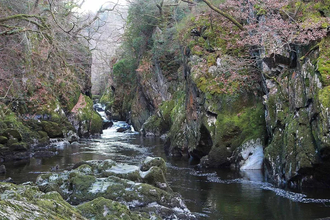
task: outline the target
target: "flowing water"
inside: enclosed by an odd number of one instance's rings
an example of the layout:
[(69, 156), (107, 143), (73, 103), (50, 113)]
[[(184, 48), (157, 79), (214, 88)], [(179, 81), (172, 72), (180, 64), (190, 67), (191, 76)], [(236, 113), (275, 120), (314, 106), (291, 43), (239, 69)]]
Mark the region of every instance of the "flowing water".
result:
[(158, 138), (143, 138), (137, 134), (127, 133), (117, 133), (114, 127), (104, 131), (100, 138), (82, 141), (78, 144), (65, 144), (65, 142), (55, 144), (54, 150), (57, 156), (49, 158), (33, 158), (27, 162), (14, 162), (5, 164), (7, 169), (7, 174), (0, 176), (0, 180), (10, 177), (17, 183), (22, 183), (28, 181), (34, 181), (40, 173), (50, 172), (51, 168), (58, 166), (57, 172), (69, 169), (75, 164), (81, 161), (111, 159), (117, 162), (121, 162), (133, 165), (139, 165), (146, 156), (161, 156), (167, 161), (167, 179), (172, 189), (182, 195), (189, 209), (200, 219), (268, 219), (294, 220), (299, 219), (316, 219), (330, 217), (330, 190), (319, 190), (299, 192), (293, 192), (277, 188), (265, 181), (261, 171), (236, 172), (225, 170), (199, 170), (192, 164), (186, 161), (166, 157), (163, 148), (163, 142)]

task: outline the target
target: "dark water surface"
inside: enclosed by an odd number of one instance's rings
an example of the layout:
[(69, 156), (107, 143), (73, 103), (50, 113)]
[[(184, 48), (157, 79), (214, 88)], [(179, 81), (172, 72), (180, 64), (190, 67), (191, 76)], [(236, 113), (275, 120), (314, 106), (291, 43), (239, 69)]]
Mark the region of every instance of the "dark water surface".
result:
[(37, 159), (33, 158), (28, 162), (12, 163), (5, 164), (8, 172), (4, 175), (0, 176), (0, 180), (10, 177), (17, 183), (22, 183), (28, 181), (35, 181), (36, 177), (41, 173), (50, 172), (51, 167), (58, 165), (58, 172), (69, 169), (75, 164), (81, 161), (90, 160), (94, 160), (111, 159), (117, 162), (122, 162), (134, 165), (140, 164), (143, 159), (148, 156), (159, 156), (164, 158), (167, 162), (168, 167), (167, 174), (167, 179), (173, 190), (180, 193), (183, 197), (189, 209), (200, 219), (251, 219), (256, 220), (260, 219), (264, 220), (275, 219), (291, 220), (306, 219), (316, 219), (330, 217), (330, 190), (320, 190), (306, 191), (297, 193), (280, 189), (265, 181), (261, 171), (237, 172), (222, 170), (197, 170), (194, 165), (190, 165), (187, 161), (171, 159), (166, 157), (163, 148), (163, 144), (161, 140), (157, 138), (143, 138), (136, 134), (115, 133), (114, 127), (104, 131), (104, 133), (101, 138), (87, 141), (82, 141), (78, 144), (69, 145), (61, 144), (55, 149), (57, 155), (50, 158)]

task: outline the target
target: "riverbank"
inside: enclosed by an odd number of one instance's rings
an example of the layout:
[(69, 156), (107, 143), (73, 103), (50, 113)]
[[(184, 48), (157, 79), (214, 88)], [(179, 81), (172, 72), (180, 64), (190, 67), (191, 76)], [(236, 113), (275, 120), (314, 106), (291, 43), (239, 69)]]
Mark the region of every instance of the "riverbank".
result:
[(164, 142), (160, 139), (155, 137), (146, 138), (132, 133), (117, 133), (113, 127), (104, 131), (100, 138), (88, 140), (82, 140), (76, 144), (66, 145), (57, 149), (58, 153), (54, 157), (43, 159), (32, 159), (27, 163), (6, 165), (11, 172), (6, 174), (18, 182), (35, 181), (40, 174), (51, 174), (50, 168), (59, 165), (57, 173), (61, 173), (65, 170), (69, 170), (77, 163), (81, 161), (111, 159), (119, 163), (124, 163), (134, 166), (140, 166), (142, 161), (148, 156), (165, 158), (167, 167), (167, 182), (174, 192), (178, 192), (189, 210), (199, 219), (286, 219), (290, 220), (301, 219), (315, 219), (329, 217), (328, 198), (330, 198), (330, 192), (326, 190), (314, 190), (292, 191), (278, 188), (267, 181), (262, 172), (257, 170), (242, 172), (212, 169), (205, 170), (196, 169), (195, 165), (184, 160), (166, 157), (163, 147)]

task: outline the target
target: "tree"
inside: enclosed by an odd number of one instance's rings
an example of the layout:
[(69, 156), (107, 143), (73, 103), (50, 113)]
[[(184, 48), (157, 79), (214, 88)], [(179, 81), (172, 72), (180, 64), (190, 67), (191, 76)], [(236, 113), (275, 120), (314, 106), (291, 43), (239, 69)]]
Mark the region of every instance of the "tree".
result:
[[(223, 25), (229, 26), (233, 25), (239, 28), (238, 31), (233, 29), (234, 32), (241, 35), (242, 39), (239, 43), (240, 46), (246, 45), (253, 46), (265, 46), (269, 49), (272, 48), (271, 53), (291, 44), (308, 44), (309, 42), (318, 40), (326, 36), (330, 22), (330, 18), (326, 16), (329, 5), (326, 1), (322, 1), (316, 4), (309, 4), (301, 1), (283, 0), (282, 1), (272, 0), (259, 1), (253, 0), (228, 0), (216, 7), (210, 0), (202, 0), (208, 7), (230, 21), (230, 23), (223, 22)], [(195, 3), (191, 0), (187, 1), (192, 4)]]
[(5, 102), (19, 102), (36, 110), (35, 106), (42, 107), (41, 103), (52, 102), (52, 97), (59, 94), (64, 103), (69, 101), (72, 95), (76, 93), (77, 89), (86, 94), (90, 92), (90, 67), (91, 63), (88, 43), (92, 40), (102, 23), (97, 21), (101, 20), (101, 15), (109, 11), (114, 11), (117, 3), (102, 6), (96, 14), (81, 15), (76, 11), (84, 1), (72, 0), (47, 0), (43, 1), (35, 0), (22, 0), (16, 1), (0, 0), (0, 101)]

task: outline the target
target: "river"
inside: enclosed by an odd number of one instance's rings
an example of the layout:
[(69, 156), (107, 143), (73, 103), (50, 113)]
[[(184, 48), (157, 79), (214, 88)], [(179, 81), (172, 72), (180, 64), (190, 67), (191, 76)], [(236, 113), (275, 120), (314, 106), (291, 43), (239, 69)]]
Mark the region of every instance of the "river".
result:
[(28, 161), (6, 163), (7, 173), (0, 176), (0, 180), (10, 177), (17, 183), (21, 183), (29, 181), (34, 181), (39, 174), (50, 172), (51, 168), (58, 166), (57, 172), (69, 169), (75, 164), (81, 161), (111, 159), (117, 162), (127, 163), (133, 165), (139, 165), (146, 156), (159, 156), (167, 160), (167, 179), (172, 189), (182, 195), (189, 209), (200, 219), (268, 219), (294, 220), (301, 219), (316, 219), (330, 217), (330, 190), (312, 190), (300, 192), (294, 192), (277, 188), (266, 181), (261, 171), (237, 172), (226, 170), (197, 170), (196, 166), (186, 161), (166, 157), (161, 138), (144, 138), (135, 133), (119, 133), (112, 127), (104, 131), (100, 138), (89, 140), (82, 140), (78, 143), (70, 144), (63, 142), (57, 143), (50, 149), (56, 152), (55, 156), (48, 158), (32, 158)]

